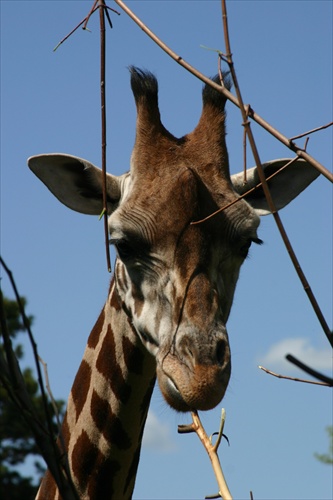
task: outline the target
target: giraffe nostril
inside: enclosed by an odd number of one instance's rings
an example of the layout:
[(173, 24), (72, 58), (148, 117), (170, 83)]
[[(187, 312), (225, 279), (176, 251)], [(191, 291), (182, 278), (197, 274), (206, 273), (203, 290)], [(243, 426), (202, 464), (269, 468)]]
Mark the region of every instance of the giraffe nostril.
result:
[(216, 359), (218, 363), (218, 364), (222, 365), (225, 363), (226, 353), (226, 344), (224, 340), (220, 340), (219, 342), (218, 340), (216, 351)]

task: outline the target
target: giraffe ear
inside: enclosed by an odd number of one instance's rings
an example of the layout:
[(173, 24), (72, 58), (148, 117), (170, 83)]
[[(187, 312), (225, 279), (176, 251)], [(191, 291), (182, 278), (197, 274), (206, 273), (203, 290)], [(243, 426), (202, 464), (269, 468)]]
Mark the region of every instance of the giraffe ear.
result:
[[(64, 205), (74, 210), (85, 214), (98, 215), (102, 212), (103, 207), (102, 196), (102, 170), (96, 167), (87, 161), (74, 156), (63, 154), (45, 154), (43, 155), (33, 156), (28, 159), (28, 166), (33, 172)], [(107, 199), (108, 213), (110, 213), (116, 208), (121, 196), (121, 177), (117, 177), (107, 173)]]
[[(280, 210), (292, 201), (296, 197), (310, 184), (318, 177), (319, 173), (311, 164), (303, 160), (298, 159), (267, 182), (277, 210)], [(234, 189), (241, 195), (245, 193), (260, 183), (257, 166), (247, 170), (247, 181), (244, 185), (244, 177), (243, 172), (232, 175), (231, 179)], [(262, 187), (260, 187), (245, 197), (246, 201), (255, 209), (260, 216), (271, 214)], [(262, 165), (266, 178), (269, 177), (291, 161), (291, 159), (280, 159), (267, 162)]]

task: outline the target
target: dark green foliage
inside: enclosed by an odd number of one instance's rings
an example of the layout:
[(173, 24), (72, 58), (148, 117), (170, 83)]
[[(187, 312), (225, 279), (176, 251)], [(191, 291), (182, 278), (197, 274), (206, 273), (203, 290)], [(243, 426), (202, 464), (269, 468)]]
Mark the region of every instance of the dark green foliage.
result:
[[(17, 466), (23, 465), (27, 457), (35, 456), (35, 469), (38, 476), (42, 475), (44, 471), (39, 450), (36, 445), (29, 426), (23, 418), (21, 412), (9, 397), (6, 390), (0, 383), (0, 500), (29, 500), (35, 497), (37, 486), (32, 478), (22, 476), (17, 470)], [(8, 330), (13, 344), (14, 351), (18, 360), (23, 358), (23, 347), (17, 341), (17, 335), (25, 330), (16, 301), (4, 297), (4, 308)], [(31, 368), (27, 368), (22, 371), (26, 387), (41, 422), (45, 422), (43, 406), (38, 384)], [(56, 401), (60, 413), (64, 407), (64, 401)], [(30, 316), (28, 320), (31, 327), (34, 318)], [(0, 345), (0, 351), (4, 352), (2, 343)], [(24, 306), (27, 300), (21, 298)], [(50, 404), (50, 414), (54, 414)]]

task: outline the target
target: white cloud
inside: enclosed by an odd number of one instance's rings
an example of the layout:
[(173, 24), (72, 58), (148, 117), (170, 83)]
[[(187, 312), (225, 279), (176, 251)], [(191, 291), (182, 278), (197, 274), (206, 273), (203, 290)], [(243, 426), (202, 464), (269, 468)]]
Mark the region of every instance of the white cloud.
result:
[(287, 338), (271, 346), (267, 352), (258, 358), (258, 362), (269, 369), (275, 369), (286, 371), (300, 371), (297, 367), (285, 359), (286, 354), (291, 354), (298, 359), (317, 371), (327, 371), (332, 372), (333, 366), (332, 350), (329, 346), (326, 348), (319, 348), (313, 347), (308, 339), (304, 338)]
[(155, 414), (150, 410), (147, 419), (143, 437), (143, 447), (156, 451), (165, 452), (169, 452), (174, 450), (176, 446), (172, 439), (170, 430), (169, 426), (165, 423), (161, 422)]

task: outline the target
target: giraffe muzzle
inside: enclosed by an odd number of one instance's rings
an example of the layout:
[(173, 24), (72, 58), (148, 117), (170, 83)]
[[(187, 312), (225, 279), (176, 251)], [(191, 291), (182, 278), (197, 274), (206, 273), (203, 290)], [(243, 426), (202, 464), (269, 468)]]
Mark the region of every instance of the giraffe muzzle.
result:
[(182, 412), (197, 410), (209, 410), (217, 406), (224, 396), (229, 381), (231, 370), (231, 358), (229, 344), (226, 335), (222, 335), (213, 342), (207, 350), (197, 348), (194, 342), (189, 342), (188, 337), (184, 336), (177, 349), (175, 348), (162, 357), (158, 356), (157, 371), (157, 377), (162, 394), (170, 406), (176, 410)]

